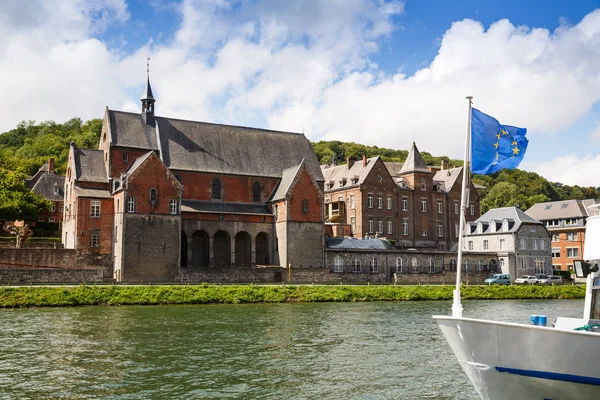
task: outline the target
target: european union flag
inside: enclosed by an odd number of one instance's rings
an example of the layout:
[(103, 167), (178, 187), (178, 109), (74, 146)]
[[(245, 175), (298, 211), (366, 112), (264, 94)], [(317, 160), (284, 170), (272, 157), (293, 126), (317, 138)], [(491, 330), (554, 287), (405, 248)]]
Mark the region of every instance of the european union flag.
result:
[(490, 174), (503, 169), (512, 169), (516, 168), (524, 157), (528, 144), (528, 140), (525, 136), (527, 131), (525, 128), (520, 128), (506, 125), (502, 125), (494, 118), (472, 107), (471, 138), (472, 172), (478, 174)]

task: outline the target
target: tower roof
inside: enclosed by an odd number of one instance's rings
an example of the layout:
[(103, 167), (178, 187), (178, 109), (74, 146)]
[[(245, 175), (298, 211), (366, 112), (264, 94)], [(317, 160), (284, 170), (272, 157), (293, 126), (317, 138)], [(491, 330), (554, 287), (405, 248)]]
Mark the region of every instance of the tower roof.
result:
[(399, 174), (403, 174), (413, 172), (431, 172), (427, 166), (420, 153), (416, 146), (415, 142), (413, 141), (412, 147), (399, 173)]
[(149, 76), (147, 79), (147, 85), (145, 90), (142, 96), (141, 100), (155, 100), (153, 96), (152, 90), (151, 87), (149, 80)]

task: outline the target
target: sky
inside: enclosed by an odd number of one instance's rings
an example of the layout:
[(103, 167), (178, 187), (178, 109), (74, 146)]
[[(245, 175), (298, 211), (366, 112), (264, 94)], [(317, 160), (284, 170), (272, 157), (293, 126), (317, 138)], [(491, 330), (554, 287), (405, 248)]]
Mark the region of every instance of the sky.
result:
[(338, 140), (408, 150), (414, 140), (421, 151), (462, 160), (467, 122), (467, 96), (473, 96), (474, 106), (505, 124), (528, 128), (529, 147), (520, 168), (564, 184), (600, 187), (600, 0), (504, 0), (294, 0), (177, 0), (2, 0), (0, 16), (0, 133), (14, 128), (20, 121), (34, 121), (102, 118), (106, 105), (111, 109), (141, 112), (140, 98), (146, 83), (146, 61), (150, 57), (150, 77), (156, 103), (155, 114), (169, 117), (304, 133), (311, 141)]

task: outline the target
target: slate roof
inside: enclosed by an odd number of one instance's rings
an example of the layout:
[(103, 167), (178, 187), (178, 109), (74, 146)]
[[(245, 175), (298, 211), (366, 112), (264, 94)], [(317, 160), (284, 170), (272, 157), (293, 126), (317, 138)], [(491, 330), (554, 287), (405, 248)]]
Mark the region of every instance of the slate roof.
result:
[(443, 182), (445, 191), (450, 191), (454, 186), (461, 174), (463, 167), (457, 167), (453, 168), (444, 170), (440, 170), (436, 172), (433, 178), (434, 181)]
[[(40, 177), (31, 190), (35, 193), (48, 200), (53, 201), (64, 201), (64, 190), (65, 176), (47, 173), (45, 173)], [(58, 194), (55, 194), (54, 190), (55, 184), (58, 189)]]
[(293, 181), (297, 175), (304, 162), (304, 159), (303, 162), (297, 166), (285, 169), (282, 174), (282, 178), (274, 194), (271, 199), (271, 201), (276, 201), (280, 200), (285, 199)]
[(135, 160), (128, 169), (125, 174), (130, 175), (142, 165), (145, 160), (153, 154), (152, 150), (151, 152), (146, 153)]
[(384, 162), (384, 164), (388, 170), (388, 171), (392, 177), (396, 177), (398, 176), (401, 169), (402, 169), (403, 163), (399, 162)]
[(182, 200), (181, 209), (182, 212), (213, 213), (242, 214), (269, 215), (273, 214), (269, 208), (269, 207), (264, 204), (256, 203), (234, 203), (210, 201), (190, 200)]
[[(355, 161), (349, 169), (347, 164), (336, 166), (321, 165), (321, 169), (324, 178), (326, 191), (334, 190), (344, 188), (355, 187), (362, 184), (371, 171), (379, 156), (367, 159), (366, 167), (364, 166), (362, 160)], [(330, 182), (333, 186), (329, 189), (327, 189)], [(354, 178), (358, 179), (354, 184), (353, 181)], [(345, 185), (340, 182), (346, 181)]]
[(416, 146), (415, 142), (413, 142), (411, 149), (404, 164), (398, 174), (404, 174), (414, 172), (432, 172), (427, 166), (420, 153)]
[(112, 197), (110, 191), (106, 189), (84, 188), (76, 186), (74, 187), (75, 193), (78, 197), (104, 198), (110, 198)]
[(75, 179), (78, 181), (85, 182), (109, 183), (104, 162), (104, 152), (101, 150), (95, 150), (74, 148)]
[(527, 210), (526, 214), (533, 218), (541, 221), (571, 218), (583, 218), (589, 216), (587, 207), (593, 204), (600, 203), (600, 200), (592, 199), (588, 199), (586, 200), (570, 200), (550, 202), (540, 203), (534, 205)]
[[(518, 231), (522, 223), (528, 223), (540, 225), (544, 226), (540, 221), (529, 216), (519, 209), (513, 206), (511, 207), (495, 208), (488, 211), (474, 222), (468, 222), (467, 229), (470, 227), (475, 227), (481, 222), (485, 228), (480, 234), (501, 233), (514, 232)], [(494, 232), (491, 222), (501, 223), (505, 220), (510, 221), (508, 230), (498, 230)], [(468, 229), (466, 234), (469, 234)]]
[(382, 249), (380, 250), (388, 249), (392, 249), (393, 247), (389, 241), (381, 239), (368, 239), (346, 238), (325, 238), (326, 246), (329, 249)]
[(273, 177), (280, 178), (283, 170), (297, 165), (305, 158), (311, 172), (317, 181), (323, 180), (316, 155), (310, 143), (303, 134), (191, 121), (159, 117), (154, 117), (158, 131), (144, 122), (143, 117), (139, 114), (108, 110), (112, 145), (160, 151), (162, 160), (168, 168), (178, 170), (197, 171), (252, 176)]

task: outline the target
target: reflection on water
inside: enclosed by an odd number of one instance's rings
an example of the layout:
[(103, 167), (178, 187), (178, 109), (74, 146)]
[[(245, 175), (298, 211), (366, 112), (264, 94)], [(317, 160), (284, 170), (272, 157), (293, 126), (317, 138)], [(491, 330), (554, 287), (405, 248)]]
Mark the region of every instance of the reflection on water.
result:
[[(149, 399), (478, 399), (430, 316), (449, 313), (450, 302), (392, 302), (386, 303), (342, 303), (168, 306), (150, 307), (97, 307), (0, 310), (0, 399), (74, 398)], [(550, 301), (481, 301), (464, 303), (465, 316), (526, 323), (531, 313), (548, 315), (550, 320), (557, 315), (579, 317), (583, 306), (583, 301), (554, 300)]]

